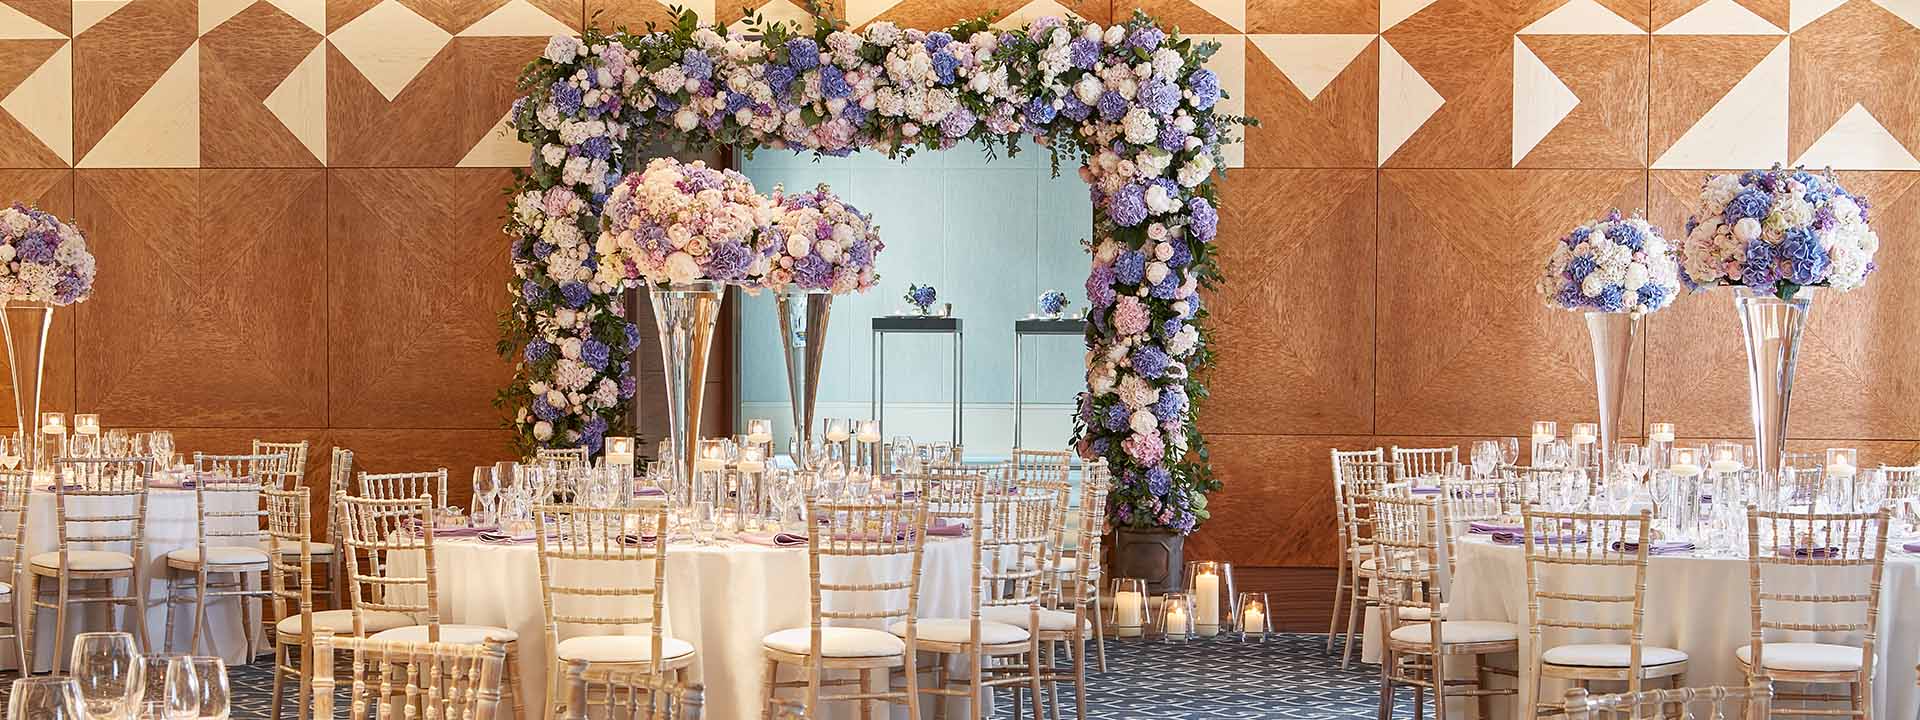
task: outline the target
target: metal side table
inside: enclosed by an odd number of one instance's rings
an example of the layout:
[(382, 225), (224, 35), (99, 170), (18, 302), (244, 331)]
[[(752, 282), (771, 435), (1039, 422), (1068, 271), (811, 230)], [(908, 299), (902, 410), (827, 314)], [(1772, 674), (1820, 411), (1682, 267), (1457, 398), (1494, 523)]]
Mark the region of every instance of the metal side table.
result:
[(961, 318), (948, 316), (881, 316), (872, 319), (873, 347), (873, 416), (883, 429), (887, 427), (884, 420), (885, 353), (884, 346), (886, 336), (890, 334), (926, 334), (949, 335), (953, 336), (954, 362), (952, 417), (952, 444), (961, 446), (963, 434), (963, 382), (964, 372), (963, 359), (964, 337), (963, 324)]
[(1026, 336), (1057, 335), (1085, 336), (1086, 322), (1083, 318), (1033, 318), (1016, 320), (1014, 324), (1012, 409), (1013, 413), (1012, 440), (1013, 448), (1022, 448), (1023, 388), (1021, 368), (1023, 340)]

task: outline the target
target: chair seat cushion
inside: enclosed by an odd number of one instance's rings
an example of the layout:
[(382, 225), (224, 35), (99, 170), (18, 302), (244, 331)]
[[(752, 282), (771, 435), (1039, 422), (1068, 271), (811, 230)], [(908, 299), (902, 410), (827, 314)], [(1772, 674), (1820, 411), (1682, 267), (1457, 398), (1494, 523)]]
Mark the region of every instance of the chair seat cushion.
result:
[[(417, 624), (417, 620), (409, 614), (383, 611), (367, 611), (363, 623), (365, 629), (369, 634)], [(332, 631), (336, 634), (351, 634), (353, 629), (353, 611), (348, 608), (313, 612), (316, 628)], [(299, 635), (304, 633), (303, 616), (296, 614), (283, 619), (276, 624), (276, 629), (280, 634)]]
[[(491, 626), (442, 624), (440, 628), (440, 643), (459, 645), (478, 645), (489, 639), (505, 642), (517, 642), (518, 634), (510, 629)], [(429, 637), (429, 625), (411, 625), (387, 630), (372, 634), (369, 639), (385, 641), (412, 642), (416, 643), (427, 642)]]
[[(560, 641), (556, 647), (558, 657), (562, 660), (582, 660), (592, 663), (636, 663), (647, 662), (652, 659), (651, 637), (646, 635), (619, 636), (615, 635), (577, 636)], [(673, 659), (692, 655), (696, 650), (690, 642), (670, 637), (662, 637), (662, 659)]]
[[(310, 541), (308, 545), (310, 554), (314, 556), (331, 555), (335, 552), (334, 544), (317, 541)], [(299, 556), (300, 550), (298, 543), (290, 543), (282, 547), (282, 554), (288, 556)]]
[[(843, 627), (822, 627), (821, 632), (821, 654), (825, 657), (850, 658), (896, 656), (905, 653), (905, 642), (893, 634), (875, 629)], [(763, 638), (763, 645), (768, 648), (794, 654), (810, 654), (811, 633), (809, 628), (792, 628), (771, 633)]]
[[(1544, 663), (1565, 666), (1605, 668), (1630, 668), (1630, 644), (1572, 644), (1554, 647), (1543, 652), (1541, 658)], [(1686, 661), (1688, 657), (1686, 653), (1676, 649), (1647, 645), (1642, 645), (1641, 667), (1648, 667)]]
[[(1431, 619), (1432, 610), (1425, 606), (1402, 606), (1397, 609), (1398, 616), (1401, 620), (1424, 621)], [(1448, 605), (1444, 602), (1439, 605), (1441, 613), (1445, 615)]]
[[(1030, 630), (1030, 619), (1029, 608), (1017, 606), (997, 606), (981, 608), (982, 621), (990, 621)], [(1068, 611), (1048, 609), (1039, 610), (1040, 629), (1044, 632), (1060, 632), (1072, 630), (1076, 614)], [(1090, 629), (1091, 619), (1082, 623), (1082, 630)]]
[(0, 597), (10, 596), (13, 592), (12, 584), (0, 582)]
[[(99, 571), (132, 570), (134, 565), (133, 560), (128, 554), (114, 551), (90, 550), (70, 550), (68, 555), (71, 563), (71, 569), (77, 571)], [(61, 563), (59, 551), (36, 554), (30, 560), (31, 565), (49, 569), (58, 569)]]
[[(1441, 636), (1442, 642), (1450, 644), (1514, 641), (1519, 637), (1518, 627), (1511, 623), (1488, 621), (1442, 621)], [(1424, 623), (1398, 627), (1389, 635), (1394, 641), (1413, 644), (1431, 644), (1431, 624)]]
[[(1805, 672), (1848, 672), (1861, 670), (1864, 665), (1863, 648), (1819, 643), (1769, 643), (1765, 644), (1762, 655), (1766, 669)], [(1752, 665), (1751, 645), (1740, 645), (1734, 653), (1742, 664)]]
[[(971, 621), (967, 619), (951, 618), (921, 618), (917, 624), (917, 635), (920, 640), (944, 643), (967, 643), (971, 641)], [(997, 645), (1024, 642), (1030, 637), (1028, 631), (1015, 625), (987, 620), (983, 617), (981, 624), (981, 642), (985, 645)], [(889, 625), (889, 631), (898, 636), (904, 636), (907, 623), (903, 620)]]
[[(231, 546), (229, 547), (209, 547), (207, 554), (212, 566), (233, 565), (264, 565), (269, 562), (266, 553), (256, 548)], [(166, 558), (170, 564), (176, 564), (197, 566), (201, 560), (198, 548), (183, 548), (167, 553)]]

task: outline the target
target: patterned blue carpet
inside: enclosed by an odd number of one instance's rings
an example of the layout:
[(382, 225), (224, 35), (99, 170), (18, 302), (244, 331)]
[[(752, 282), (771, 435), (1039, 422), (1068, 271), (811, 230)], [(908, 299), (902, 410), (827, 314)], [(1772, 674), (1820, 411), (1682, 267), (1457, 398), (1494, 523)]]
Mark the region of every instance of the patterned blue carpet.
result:
[[(1218, 719), (1371, 720), (1377, 708), (1378, 667), (1356, 663), (1346, 672), (1339, 669), (1338, 657), (1324, 654), (1324, 635), (1279, 635), (1257, 645), (1221, 640), (1174, 644), (1109, 640), (1109, 673), (1090, 673), (1089, 720), (1214, 720)], [(257, 663), (231, 670), (231, 686), (235, 697), (234, 720), (263, 720), (268, 717), (272, 675), (268, 656)], [(1009, 693), (998, 693), (997, 718), (1013, 718)], [(1063, 688), (1061, 718), (1072, 718), (1074, 713), (1071, 689)], [(1399, 714), (1410, 716), (1410, 698), (1403, 696), (1398, 704)], [(0, 707), (11, 677), (0, 683)]]

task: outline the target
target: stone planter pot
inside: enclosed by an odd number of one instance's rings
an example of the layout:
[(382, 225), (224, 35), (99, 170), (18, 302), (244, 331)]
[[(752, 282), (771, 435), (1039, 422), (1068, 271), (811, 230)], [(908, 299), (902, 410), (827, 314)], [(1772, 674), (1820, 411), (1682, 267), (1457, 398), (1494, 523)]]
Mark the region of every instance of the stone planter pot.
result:
[(1184, 537), (1173, 531), (1116, 528), (1111, 552), (1110, 570), (1105, 574), (1111, 578), (1140, 578), (1146, 580), (1149, 592), (1156, 595), (1168, 592), (1184, 592)]

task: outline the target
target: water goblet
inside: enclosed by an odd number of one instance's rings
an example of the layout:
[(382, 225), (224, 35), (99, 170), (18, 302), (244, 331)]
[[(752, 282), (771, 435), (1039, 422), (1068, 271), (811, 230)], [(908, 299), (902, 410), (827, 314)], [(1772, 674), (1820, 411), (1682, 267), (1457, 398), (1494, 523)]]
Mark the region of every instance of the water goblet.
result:
[(29, 677), (15, 680), (11, 687), (8, 716), (9, 720), (84, 720), (89, 717), (75, 679), (71, 677), (57, 675), (46, 677)]
[(104, 718), (122, 717), (129, 713), (142, 694), (144, 677), (143, 659), (131, 634), (120, 632), (88, 632), (75, 636), (68, 674), (76, 681), (77, 690), (89, 716)]
[(1503, 437), (1498, 440), (1499, 444), (1501, 464), (1505, 466), (1513, 466), (1517, 464), (1519, 457), (1519, 449), (1520, 445), (1518, 437)]
[(1488, 477), (1500, 461), (1500, 449), (1496, 441), (1482, 440), (1473, 443), (1470, 453), (1470, 461), (1476, 479)]
[(196, 656), (191, 658), (191, 666), (196, 685), (197, 711), (199, 720), (228, 720), (230, 715), (230, 696), (227, 671), (223, 658), (207, 656)]
[(692, 505), (692, 517), (691, 521), (692, 533), (697, 544), (702, 545), (710, 545), (715, 542), (718, 526), (717, 509), (714, 502), (707, 500), (697, 500)]
[(147, 656), (144, 663), (145, 673), (142, 700), (146, 703), (159, 703), (163, 706), (167, 720), (197, 720), (199, 716), (199, 689), (191, 658), (185, 655), (169, 655)]

